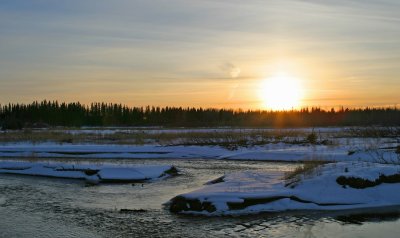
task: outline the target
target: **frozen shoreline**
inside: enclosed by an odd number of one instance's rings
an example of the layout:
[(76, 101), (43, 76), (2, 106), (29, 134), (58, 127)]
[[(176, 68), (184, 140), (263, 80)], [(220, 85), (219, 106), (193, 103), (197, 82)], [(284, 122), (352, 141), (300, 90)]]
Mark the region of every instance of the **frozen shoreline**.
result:
[(381, 144), (382, 148), (353, 150), (350, 146), (342, 145), (333, 146), (317, 145), (294, 145), (282, 143), (261, 145), (262, 146), (242, 147), (235, 150), (230, 150), (220, 146), (184, 146), (180, 145), (176, 146), (164, 146), (148, 144), (146, 145), (123, 145), (75, 144), (39, 143), (9, 143), (0, 145), (0, 158), (52, 158), (109, 159), (184, 159), (196, 158), (207, 159), (248, 160), (273, 161), (291, 162), (313, 160), (338, 161), (351, 161), (388, 162), (399, 161), (399, 155), (392, 144)]
[(96, 184), (103, 182), (135, 182), (152, 181), (165, 178), (173, 175), (178, 172), (175, 167), (168, 165), (143, 165), (139, 166), (113, 165), (74, 164), (68, 163), (60, 163), (26, 162), (4, 161), (0, 161), (0, 173), (49, 177), (78, 179), (82, 179), (90, 183)]
[(209, 216), (254, 214), (264, 212), (279, 212), (293, 210), (341, 210), (396, 206), (400, 205), (400, 194), (396, 191), (400, 190), (400, 165), (387, 165), (364, 162), (338, 162), (324, 165), (310, 175), (299, 175), (300, 179), (294, 183), (285, 180), (282, 173), (273, 174), (269, 173), (245, 171), (226, 175), (222, 178), (195, 191), (179, 195), (166, 204), (171, 211), (175, 213), (205, 215)]

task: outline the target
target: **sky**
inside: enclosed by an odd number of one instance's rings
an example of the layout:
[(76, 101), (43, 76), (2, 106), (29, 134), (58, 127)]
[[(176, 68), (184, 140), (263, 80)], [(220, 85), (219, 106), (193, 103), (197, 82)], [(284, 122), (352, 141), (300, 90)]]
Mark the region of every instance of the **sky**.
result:
[[(293, 79), (302, 95), (293, 107), (318, 106), (326, 108), (337, 107), (396, 106), (400, 101), (400, 0), (373, 1), (369, 0), (239, 0), (181, 0), (152, 1), (138, 0), (70, 0), (66, 1), (44, 0), (1, 0), (0, 5), (0, 103), (16, 102), (29, 103), (35, 100), (79, 101), (85, 103), (102, 101), (121, 103), (133, 106), (169, 106), (259, 109), (273, 108), (261, 94), (273, 91), (282, 98), (288, 98), (293, 91), (280, 88), (264, 89), (265, 82), (283, 74)], [(283, 80), (288, 88), (292, 85), (291, 81)]]

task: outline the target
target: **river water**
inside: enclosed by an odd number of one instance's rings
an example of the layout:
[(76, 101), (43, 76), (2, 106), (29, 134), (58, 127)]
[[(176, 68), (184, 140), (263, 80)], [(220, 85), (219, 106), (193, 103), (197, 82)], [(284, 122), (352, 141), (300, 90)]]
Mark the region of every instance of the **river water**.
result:
[[(294, 164), (284, 163), (208, 160), (193, 159), (189, 160), (114, 160), (90, 161), (96, 163), (163, 164), (172, 164), (183, 171), (183, 175), (154, 183), (136, 184), (104, 184), (96, 186), (88, 186), (82, 181), (10, 175), (0, 175), (0, 237), (189, 237), (376, 237), (398, 237), (400, 222), (400, 208), (390, 208), (390, 213), (383, 216), (376, 215), (376, 211), (368, 212), (372, 214), (355, 215), (351, 212), (296, 212), (276, 214), (265, 214), (237, 217), (207, 217), (176, 215), (163, 208), (162, 204), (177, 195), (200, 187), (206, 182), (227, 173), (244, 170), (285, 171), (292, 169)], [(119, 209), (144, 209), (144, 212), (120, 213)]]

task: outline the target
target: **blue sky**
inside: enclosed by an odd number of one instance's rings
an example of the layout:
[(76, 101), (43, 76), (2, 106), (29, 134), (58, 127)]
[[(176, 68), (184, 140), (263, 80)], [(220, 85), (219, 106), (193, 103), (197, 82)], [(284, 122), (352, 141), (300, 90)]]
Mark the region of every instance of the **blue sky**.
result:
[(2, 0), (0, 4), (0, 102), (29, 102), (42, 99), (89, 102), (94, 101), (122, 102), (131, 105), (153, 105), (198, 106), (256, 108), (263, 107), (262, 99), (256, 95), (260, 82), (267, 79), (279, 71), (283, 71), (301, 80), (305, 93), (301, 105), (336, 106), (369, 106), (396, 105), (400, 100), (400, 32), (400, 1), (301, 1), (295, 0), (255, 1), (58, 1), (34, 0), (30, 1)]

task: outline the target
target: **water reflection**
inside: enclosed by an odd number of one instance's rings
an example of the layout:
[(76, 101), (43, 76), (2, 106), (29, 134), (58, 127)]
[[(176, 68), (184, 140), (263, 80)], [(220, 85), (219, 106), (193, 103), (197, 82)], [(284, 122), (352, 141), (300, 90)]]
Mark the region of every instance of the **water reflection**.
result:
[(396, 221), (400, 219), (400, 209), (398, 208), (394, 208), (394, 211), (378, 211), (376, 208), (375, 211), (366, 211), (363, 213), (350, 214), (337, 216), (335, 219), (344, 223), (345, 224), (350, 224), (361, 225), (367, 222), (377, 222), (392, 221)]
[[(248, 169), (270, 171), (285, 171), (296, 165), (278, 163), (202, 160), (175, 160), (166, 162), (165, 160), (123, 160), (110, 162), (139, 164), (140, 163), (173, 164), (184, 171), (185, 175), (155, 183), (148, 183), (143, 186), (133, 186), (129, 184), (122, 184), (94, 186), (85, 186), (84, 182), (72, 180), (58, 179), (49, 179), (8, 175), (0, 175), (0, 237), (10, 237), (14, 236), (25, 237), (47, 237), (169, 237), (374, 237), (378, 236), (391, 237), (397, 237), (400, 214), (400, 208), (388, 208), (389, 214), (384, 216), (381, 208), (368, 213), (358, 211), (346, 212), (291, 212), (275, 214), (264, 214), (236, 217), (215, 217), (187, 216), (171, 214), (160, 205), (177, 194), (201, 187), (206, 182), (227, 173)], [(120, 209), (142, 209), (146, 212), (120, 212)]]

